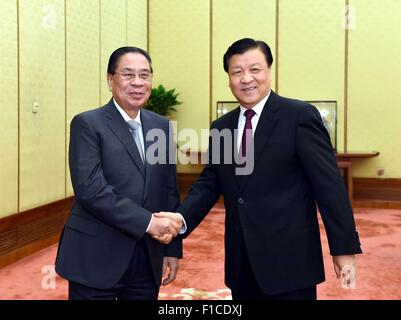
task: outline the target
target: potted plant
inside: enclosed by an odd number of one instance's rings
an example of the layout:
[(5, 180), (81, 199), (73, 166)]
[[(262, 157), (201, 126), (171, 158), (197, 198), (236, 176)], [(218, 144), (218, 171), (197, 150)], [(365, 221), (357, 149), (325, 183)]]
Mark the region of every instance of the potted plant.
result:
[(175, 93), (175, 89), (168, 90), (162, 85), (160, 85), (156, 88), (152, 88), (150, 97), (145, 107), (149, 110), (161, 115), (167, 117), (171, 116), (171, 112), (176, 112), (177, 110), (173, 107), (182, 104), (182, 102), (178, 101), (177, 97), (178, 97), (179, 93)]

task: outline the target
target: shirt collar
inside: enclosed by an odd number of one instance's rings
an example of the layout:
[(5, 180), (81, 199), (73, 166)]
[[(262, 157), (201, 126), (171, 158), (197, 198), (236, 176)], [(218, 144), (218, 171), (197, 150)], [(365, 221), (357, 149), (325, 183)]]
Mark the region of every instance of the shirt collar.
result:
[(113, 101), (118, 111), (119, 111), (123, 118), (126, 122), (129, 121), (133, 120), (137, 122), (141, 125), (141, 121), (140, 114), (141, 110), (139, 109), (137, 114), (135, 118), (133, 119), (121, 108), (114, 98), (113, 97)]
[[(268, 94), (257, 104), (253, 107), (252, 108), (253, 111), (255, 111), (255, 115), (259, 117), (262, 112), (267, 100), (268, 100), (269, 96), (270, 96), (271, 90), (269, 90)], [(244, 113), (247, 109), (242, 106), (240, 106), (240, 119), (244, 119), (243, 118)]]

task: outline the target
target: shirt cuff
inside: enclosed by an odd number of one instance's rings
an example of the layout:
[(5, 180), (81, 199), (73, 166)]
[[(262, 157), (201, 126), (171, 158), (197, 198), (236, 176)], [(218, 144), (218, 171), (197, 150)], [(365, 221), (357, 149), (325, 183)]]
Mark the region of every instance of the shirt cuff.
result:
[(146, 232), (147, 234), (149, 230), (153, 219), (153, 215), (152, 214), (150, 221), (146, 230)]
[(179, 234), (184, 234), (187, 230), (187, 226), (185, 220), (181, 214), (177, 212), (176, 211), (177, 216), (178, 214), (181, 219), (182, 219), (183, 225), (180, 231), (179, 230)]

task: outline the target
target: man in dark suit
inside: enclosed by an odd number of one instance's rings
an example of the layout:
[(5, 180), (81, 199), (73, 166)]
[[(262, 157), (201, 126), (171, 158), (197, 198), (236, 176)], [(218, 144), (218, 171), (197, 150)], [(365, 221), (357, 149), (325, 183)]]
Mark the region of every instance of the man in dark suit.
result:
[[(190, 234), (204, 218), (222, 194), (226, 208), (225, 229), (225, 283), (232, 291), (233, 299), (316, 299), (316, 285), (325, 280), (316, 202), (319, 206), (327, 234), (336, 274), (339, 279), (341, 272), (350, 286), (355, 279), (355, 254), (361, 251), (352, 211), (327, 132), (317, 109), (304, 102), (281, 97), (271, 90), (271, 67), (273, 60), (270, 48), (264, 42), (246, 38), (233, 43), (224, 55), (224, 68), (228, 75), (230, 88), (241, 106), (212, 122), (209, 149), (209, 162), (177, 211), (184, 217), (187, 227), (186, 236)], [(228, 129), (233, 139), (216, 139), (212, 136)], [(159, 213), (160, 217), (170, 215)]]
[[(151, 213), (163, 210), (175, 211), (179, 203), (179, 195), (177, 191), (175, 162), (169, 162), (169, 157), (171, 130), (168, 120), (142, 108), (150, 96), (152, 84), (152, 74), (151, 59), (148, 53), (140, 48), (130, 47), (122, 47), (113, 52), (109, 59), (107, 81), (113, 97), (105, 106), (75, 116), (71, 123), (69, 162), (75, 197), (71, 214), (65, 225), (60, 241), (56, 262), (56, 270), (58, 274), (69, 281), (69, 299), (125, 299), (130, 300), (157, 299), (163, 271), (165, 285), (174, 280), (178, 269), (178, 258), (182, 258), (182, 240), (176, 238), (168, 246), (155, 240), (151, 236), (164, 236), (166, 244), (177, 234), (181, 227), (181, 220), (176, 214), (166, 218), (156, 217)], [(164, 136), (165, 143), (153, 154), (146, 153), (151, 143), (146, 137), (153, 131)], [(158, 162), (148, 160), (155, 155), (162, 160)]]

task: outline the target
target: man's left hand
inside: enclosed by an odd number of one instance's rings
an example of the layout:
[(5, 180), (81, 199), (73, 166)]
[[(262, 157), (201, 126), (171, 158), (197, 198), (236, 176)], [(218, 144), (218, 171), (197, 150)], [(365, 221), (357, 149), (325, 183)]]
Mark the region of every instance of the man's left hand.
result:
[(342, 277), (342, 287), (345, 289), (355, 289), (356, 279), (356, 266), (355, 255), (341, 255), (337, 256), (333, 256), (333, 263), (335, 272), (338, 280)]
[(164, 257), (163, 260), (163, 268), (162, 281), (162, 285), (165, 286), (175, 280), (179, 267), (179, 263), (178, 258), (174, 257)]

